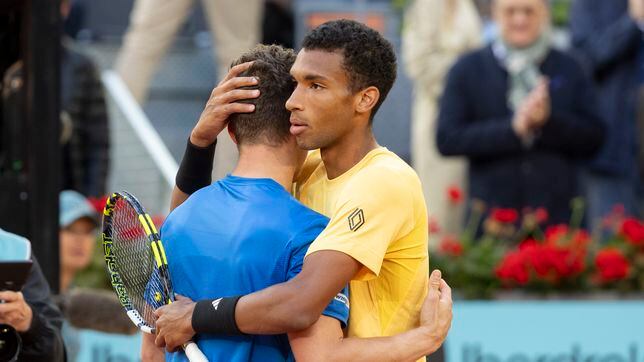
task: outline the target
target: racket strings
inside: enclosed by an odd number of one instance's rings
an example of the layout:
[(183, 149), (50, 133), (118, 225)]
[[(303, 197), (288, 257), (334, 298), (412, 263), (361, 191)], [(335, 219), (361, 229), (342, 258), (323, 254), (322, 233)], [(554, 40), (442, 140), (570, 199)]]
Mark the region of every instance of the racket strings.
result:
[(146, 232), (139, 220), (137, 212), (124, 200), (120, 199), (116, 202), (113, 220), (113, 252), (115, 256), (115, 261), (121, 275), (122, 282), (127, 292), (133, 308), (138, 311), (141, 316), (150, 327), (154, 327), (155, 323), (154, 310), (163, 304), (164, 290), (164, 284), (154, 265), (155, 261)]

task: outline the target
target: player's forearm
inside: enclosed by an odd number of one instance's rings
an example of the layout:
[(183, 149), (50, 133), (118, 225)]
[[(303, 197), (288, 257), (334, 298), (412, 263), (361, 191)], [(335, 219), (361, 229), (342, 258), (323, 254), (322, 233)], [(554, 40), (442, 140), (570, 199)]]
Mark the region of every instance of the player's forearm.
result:
[(176, 207), (180, 206), (183, 202), (187, 200), (189, 196), (188, 194), (182, 191), (176, 186), (173, 189), (171, 196), (171, 200), (170, 211), (173, 211)]
[(429, 332), (422, 327), (419, 327), (414, 329), (391, 337), (359, 338), (346, 338), (339, 340), (337, 344), (329, 348), (326, 360), (331, 361), (380, 361), (384, 362), (393, 361), (397, 362), (402, 361), (415, 361), (434, 352), (440, 347), (441, 343), (434, 340)]
[(337, 320), (329, 317), (322, 316), (310, 329), (289, 334), (289, 340), (295, 357), (298, 361), (311, 362), (344, 361), (380, 361), (384, 362), (393, 361), (414, 361), (433, 352), (440, 347), (442, 340), (427, 327), (420, 327), (394, 336), (367, 338), (344, 338)]
[(143, 333), (142, 337), (142, 341), (140, 355), (142, 361), (151, 362), (160, 362), (165, 361), (165, 356), (163, 348), (157, 347), (154, 342), (154, 335)]
[(266, 334), (285, 333), (302, 330), (310, 327), (318, 320), (323, 310), (342, 288), (348, 284), (351, 279), (358, 271), (361, 264), (351, 257), (341, 252), (324, 250), (316, 252), (306, 257), (302, 271), (294, 278), (288, 281), (245, 296), (240, 299), (235, 310), (235, 320), (238, 327), (242, 332), (252, 334)]
[(290, 283), (283, 283), (245, 296), (240, 299), (235, 310), (235, 320), (239, 329), (243, 332), (249, 334), (278, 334), (305, 329), (312, 325), (319, 317), (324, 307), (325, 303), (314, 303), (310, 298), (306, 298), (307, 292)]
[(197, 142), (197, 144), (193, 143), (192, 135), (187, 143), (185, 152), (176, 175), (176, 184), (172, 192), (170, 210), (171, 211), (183, 203), (189, 196), (200, 188), (208, 186), (212, 182), (211, 175), (216, 143), (216, 139), (203, 147), (201, 143)]

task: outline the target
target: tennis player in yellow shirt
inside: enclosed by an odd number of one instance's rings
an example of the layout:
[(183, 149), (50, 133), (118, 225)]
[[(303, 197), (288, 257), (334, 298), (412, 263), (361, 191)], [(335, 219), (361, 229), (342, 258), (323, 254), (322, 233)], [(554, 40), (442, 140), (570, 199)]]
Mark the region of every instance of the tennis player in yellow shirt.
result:
[[(224, 296), (215, 300), (194, 302), (184, 299), (158, 310), (156, 345), (173, 350), (197, 333), (244, 334), (289, 333), (291, 343), (307, 343), (311, 335), (325, 333), (333, 344), (342, 341), (343, 335), (334, 319), (320, 316), (325, 306), (346, 284), (350, 284), (350, 317), (346, 336), (360, 338), (394, 336), (399, 338), (372, 338), (372, 344), (368, 346), (382, 351), (383, 360), (414, 360), (432, 352), (441, 345), (447, 333), (451, 319), (451, 294), (445, 281), (438, 288), (443, 291), (434, 323), (420, 325), (420, 314), (426, 294), (429, 271), (427, 248), (428, 236), (427, 213), (420, 183), (414, 171), (393, 153), (378, 145), (372, 132), (373, 117), (393, 85), (396, 75), (396, 58), (391, 44), (375, 31), (355, 21), (341, 20), (325, 23), (306, 36), (291, 72), (296, 87), (286, 106), (291, 113), (291, 131), (301, 148), (311, 150), (294, 184), (294, 194), (307, 206), (330, 217), (330, 223), (309, 248), (301, 273), (291, 280), (245, 296)], [(250, 89), (258, 80), (235, 76), (248, 68), (242, 65), (233, 68), (215, 90), (191, 135), (173, 194), (173, 208), (202, 186), (208, 185), (215, 138), (225, 127), (229, 114), (254, 111), (253, 105), (237, 101), (258, 97), (258, 92)], [(295, 357), (304, 360), (324, 360), (323, 348), (310, 345), (310, 354)]]

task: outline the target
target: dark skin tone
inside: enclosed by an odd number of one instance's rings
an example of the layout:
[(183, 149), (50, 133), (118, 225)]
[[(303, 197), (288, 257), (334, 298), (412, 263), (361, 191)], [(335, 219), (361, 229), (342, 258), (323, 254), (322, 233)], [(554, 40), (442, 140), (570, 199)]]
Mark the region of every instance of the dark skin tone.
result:
[[(343, 54), (336, 52), (302, 50), (290, 72), (298, 85), (285, 106), (292, 112), (291, 123), (291, 133), (295, 135), (299, 146), (306, 149), (320, 149), (329, 178), (334, 178), (344, 173), (357, 163), (370, 151), (378, 147), (369, 122), (370, 115), (380, 96), (378, 89), (372, 86), (356, 92), (350, 89), (348, 76), (342, 64)], [(242, 332), (250, 334), (278, 334), (306, 329), (315, 323), (329, 302), (356, 274), (363, 265), (346, 254), (335, 251), (318, 251), (306, 257), (301, 273), (291, 280), (242, 297), (236, 306), (236, 322)], [(191, 338), (195, 333), (190, 323), (194, 306), (192, 301), (182, 298), (169, 306), (164, 306), (156, 311), (158, 334), (154, 344), (172, 351)], [(243, 98), (237, 98), (230, 93), (243, 81), (238, 80), (236, 86), (229, 84), (235, 77), (223, 81), (209, 102), (211, 114), (202, 117), (190, 136), (194, 144), (205, 146), (211, 144), (225, 125), (226, 109), (242, 107), (229, 103)], [(173, 194), (173, 206), (177, 206), (188, 196), (176, 188)]]

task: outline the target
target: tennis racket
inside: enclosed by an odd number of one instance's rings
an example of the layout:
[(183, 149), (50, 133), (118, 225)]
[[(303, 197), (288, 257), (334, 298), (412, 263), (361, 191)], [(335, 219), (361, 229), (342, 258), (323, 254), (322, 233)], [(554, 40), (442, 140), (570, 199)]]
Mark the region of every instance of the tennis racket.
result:
[[(156, 228), (150, 217), (135, 197), (125, 191), (112, 194), (107, 200), (103, 215), (103, 249), (111, 284), (128, 316), (142, 332), (155, 334), (155, 318), (153, 313), (156, 308), (174, 302), (174, 293), (169, 273), (165, 251)], [(194, 342), (190, 341), (183, 346), (187, 358), (192, 362), (200, 362), (208, 360)]]

